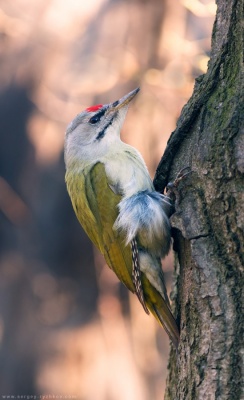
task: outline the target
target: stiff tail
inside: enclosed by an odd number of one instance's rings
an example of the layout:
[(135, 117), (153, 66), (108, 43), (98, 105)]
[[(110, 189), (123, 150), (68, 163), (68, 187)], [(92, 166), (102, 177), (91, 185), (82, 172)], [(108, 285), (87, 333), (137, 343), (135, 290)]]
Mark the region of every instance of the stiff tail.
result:
[(160, 311), (156, 305), (152, 305), (151, 308), (148, 304), (148, 307), (154, 316), (165, 330), (173, 343), (177, 351), (180, 337), (178, 328), (175, 320), (171, 312), (167, 306), (166, 307), (166, 303), (163, 307), (160, 307)]
[(142, 272), (141, 276), (142, 280), (142, 284), (144, 291), (145, 302), (147, 307), (157, 320), (159, 323), (165, 330), (172, 341), (177, 350), (180, 337), (179, 330), (174, 317), (171, 312), (170, 307), (165, 300), (161, 295), (151, 284), (144, 273)]

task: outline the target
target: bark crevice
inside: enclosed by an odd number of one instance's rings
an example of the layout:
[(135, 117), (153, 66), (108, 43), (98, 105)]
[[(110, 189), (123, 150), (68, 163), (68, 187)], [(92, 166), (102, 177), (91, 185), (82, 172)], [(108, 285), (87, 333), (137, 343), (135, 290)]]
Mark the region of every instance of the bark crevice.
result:
[(177, 254), (175, 285), (173, 295), (177, 319), (181, 328), (181, 339), (178, 356), (172, 350), (169, 365), (169, 373), (165, 399), (169, 400), (196, 399), (240, 400), (242, 391), (241, 378), (243, 335), (242, 303), (244, 252), (244, 215), (243, 206), (244, 180), (243, 176), (244, 168), (243, 155), (244, 151), (243, 54), (243, 37), (242, 33), (243, 1), (234, 0), (227, 2), (219, 0), (217, 13), (212, 36), (212, 52), (207, 73), (197, 79), (192, 97), (182, 111), (176, 129), (172, 134), (157, 170), (154, 182), (157, 189), (162, 192), (168, 181), (173, 179), (181, 169), (188, 165), (193, 173), (181, 182), (179, 189), (179, 200), (176, 205), (176, 211), (170, 219), (173, 228), (174, 248)]

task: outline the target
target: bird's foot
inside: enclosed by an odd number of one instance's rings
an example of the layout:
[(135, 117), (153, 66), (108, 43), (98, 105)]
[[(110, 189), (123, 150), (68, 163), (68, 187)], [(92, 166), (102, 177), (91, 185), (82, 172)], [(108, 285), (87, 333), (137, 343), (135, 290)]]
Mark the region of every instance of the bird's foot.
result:
[(192, 171), (191, 171), (190, 167), (185, 167), (180, 170), (175, 179), (173, 182), (169, 182), (166, 187), (166, 194), (175, 204), (175, 205), (179, 204), (180, 200), (180, 196), (179, 192), (178, 187), (181, 181), (187, 177)]

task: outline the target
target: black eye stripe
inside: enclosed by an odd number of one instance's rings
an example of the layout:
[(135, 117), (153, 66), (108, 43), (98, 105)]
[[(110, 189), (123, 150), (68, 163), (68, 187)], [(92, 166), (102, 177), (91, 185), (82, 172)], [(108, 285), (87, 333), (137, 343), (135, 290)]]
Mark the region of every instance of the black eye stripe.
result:
[(95, 124), (100, 121), (101, 117), (105, 114), (106, 110), (106, 108), (103, 108), (103, 109), (90, 118), (89, 123), (94, 124)]

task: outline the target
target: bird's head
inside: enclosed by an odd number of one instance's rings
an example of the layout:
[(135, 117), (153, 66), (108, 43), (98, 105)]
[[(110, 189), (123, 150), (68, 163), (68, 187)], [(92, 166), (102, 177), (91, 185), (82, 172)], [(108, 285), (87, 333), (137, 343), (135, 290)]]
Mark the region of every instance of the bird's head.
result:
[(113, 146), (120, 142), (120, 131), (122, 126), (130, 103), (140, 89), (137, 88), (118, 100), (112, 103), (103, 105), (99, 104), (88, 108), (76, 116), (67, 128), (65, 140), (65, 159), (66, 165), (79, 160), (86, 162), (92, 161), (105, 155), (109, 150)]

